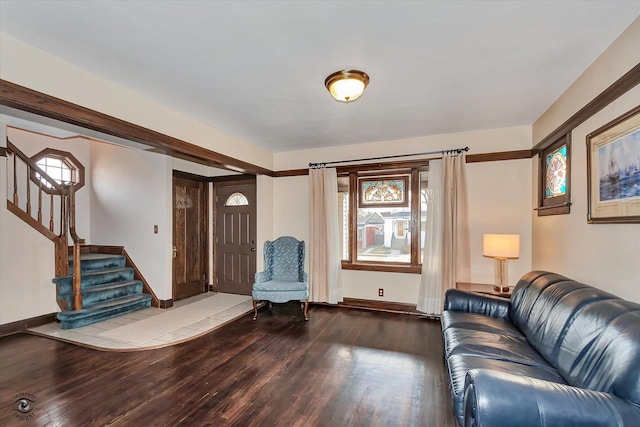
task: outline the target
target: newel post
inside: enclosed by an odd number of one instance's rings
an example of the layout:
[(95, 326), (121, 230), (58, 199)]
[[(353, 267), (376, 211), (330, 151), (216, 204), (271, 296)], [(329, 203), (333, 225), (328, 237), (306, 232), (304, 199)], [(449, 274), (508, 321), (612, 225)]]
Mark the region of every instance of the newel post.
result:
[(73, 310), (77, 311), (82, 309), (83, 301), (82, 303), (81, 282), (81, 247), (85, 240), (79, 240), (74, 243), (73, 255), (74, 259), (73, 266), (73, 281), (72, 285), (73, 289)]
[(68, 208), (66, 213), (64, 216), (67, 220), (70, 234), (74, 243), (73, 254), (73, 274), (72, 279), (73, 301), (73, 311), (82, 310), (81, 275), (81, 248), (85, 241), (78, 236), (76, 230), (76, 220), (75, 191), (74, 185), (66, 185), (65, 189), (68, 193), (67, 204)]

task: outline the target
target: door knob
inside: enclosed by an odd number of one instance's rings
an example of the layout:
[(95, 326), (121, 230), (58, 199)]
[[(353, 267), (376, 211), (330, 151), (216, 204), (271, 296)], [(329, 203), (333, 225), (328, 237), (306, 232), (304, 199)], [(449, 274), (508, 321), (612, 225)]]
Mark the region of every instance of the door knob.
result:
[(172, 250), (173, 254), (173, 258), (176, 258), (177, 256), (177, 247), (174, 245)]
[(251, 248), (251, 251), (254, 252), (257, 250), (255, 248)]

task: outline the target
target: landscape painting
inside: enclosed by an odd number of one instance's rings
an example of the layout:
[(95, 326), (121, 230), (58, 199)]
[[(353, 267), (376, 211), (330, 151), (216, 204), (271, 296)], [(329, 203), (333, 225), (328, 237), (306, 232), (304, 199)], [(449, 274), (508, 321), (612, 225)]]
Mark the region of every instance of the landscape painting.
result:
[(640, 197), (640, 130), (636, 130), (599, 148), (598, 153), (599, 174), (598, 177), (600, 190), (599, 191), (600, 201), (606, 201), (630, 198), (636, 197)]
[(589, 223), (640, 223), (640, 105), (632, 110), (600, 128), (587, 136), (588, 209), (587, 218)]

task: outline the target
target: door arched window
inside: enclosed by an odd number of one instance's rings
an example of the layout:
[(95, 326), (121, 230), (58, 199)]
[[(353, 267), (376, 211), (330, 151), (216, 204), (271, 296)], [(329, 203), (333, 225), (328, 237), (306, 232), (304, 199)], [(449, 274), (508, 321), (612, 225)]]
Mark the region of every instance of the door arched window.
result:
[(233, 192), (227, 199), (225, 203), (225, 206), (245, 206), (249, 205), (248, 199), (247, 199), (245, 195), (239, 192)]

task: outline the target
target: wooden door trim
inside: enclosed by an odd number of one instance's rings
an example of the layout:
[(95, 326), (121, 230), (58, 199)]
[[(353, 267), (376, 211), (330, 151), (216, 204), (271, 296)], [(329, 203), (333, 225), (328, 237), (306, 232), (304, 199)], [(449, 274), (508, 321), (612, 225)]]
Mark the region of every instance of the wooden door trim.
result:
[[(209, 190), (207, 181), (207, 177), (197, 175), (176, 170), (172, 170), (172, 248), (175, 244), (175, 210), (173, 205), (175, 196), (175, 178), (197, 182), (203, 186), (201, 205), (201, 219), (202, 223), (200, 227), (200, 242), (201, 248), (200, 253), (203, 254), (202, 267), (202, 273), (206, 276), (202, 284), (202, 293), (208, 292), (209, 288), (208, 278), (209, 266), (209, 249), (210, 245), (209, 236)], [(171, 303), (168, 307), (172, 306), (176, 298), (176, 282), (174, 261), (172, 256), (172, 296)]]

